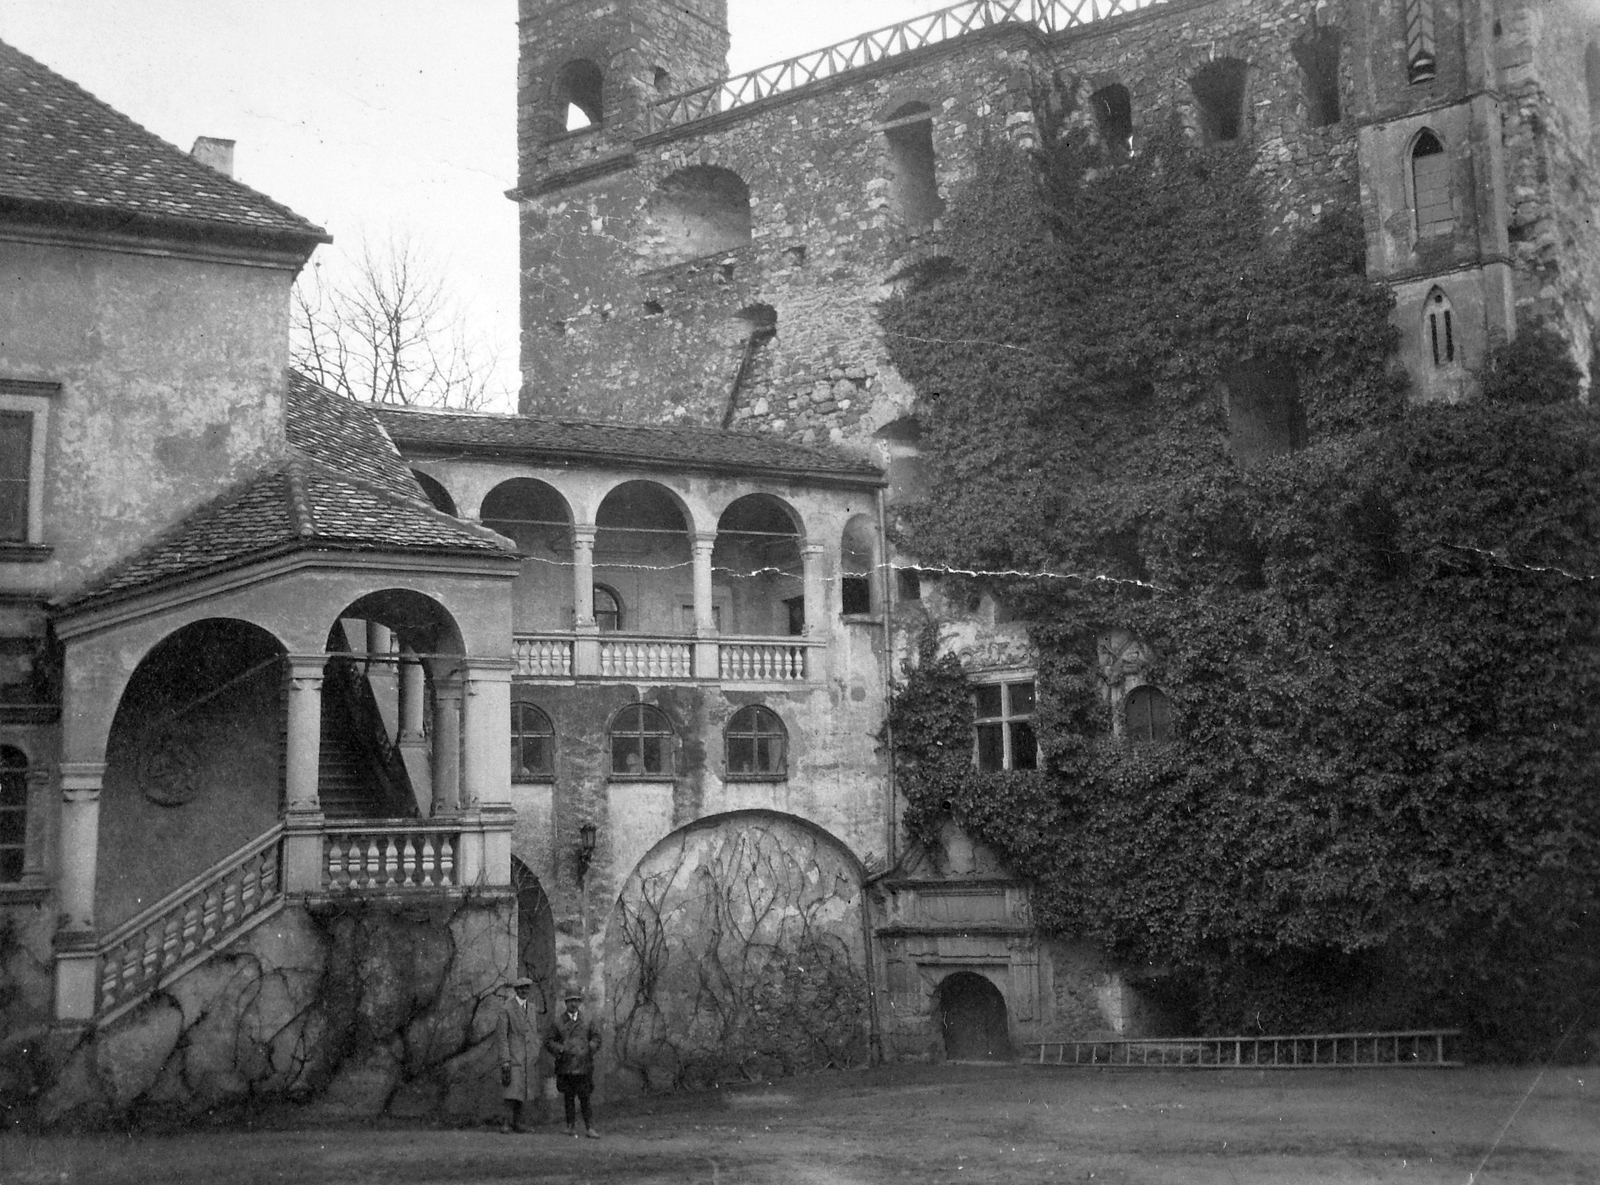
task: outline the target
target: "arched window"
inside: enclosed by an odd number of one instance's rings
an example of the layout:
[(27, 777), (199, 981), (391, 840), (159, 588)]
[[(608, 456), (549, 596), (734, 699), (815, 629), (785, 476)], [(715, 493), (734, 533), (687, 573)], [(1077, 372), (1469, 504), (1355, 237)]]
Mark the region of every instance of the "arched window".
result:
[(873, 613), (877, 602), (876, 589), (876, 539), (871, 520), (863, 515), (857, 515), (847, 522), (841, 540), (841, 613), (845, 615), (864, 615)]
[(1404, 10), (1408, 81), (1413, 84), (1430, 81), (1436, 77), (1437, 71), (1433, 0), (1405, 0)]
[(769, 709), (759, 706), (749, 706), (740, 710), (732, 717), (725, 731), (727, 775), (731, 778), (748, 777), (753, 778), (782, 776), (786, 771), (786, 733), (779, 717)]
[(1121, 84), (1112, 84), (1095, 91), (1090, 97), (1090, 105), (1108, 155), (1113, 160), (1126, 160), (1132, 152), (1133, 124), (1130, 93)]
[(1170, 704), (1166, 695), (1158, 688), (1147, 684), (1133, 689), (1126, 697), (1124, 721), (1125, 737), (1136, 745), (1169, 741), (1171, 733)]
[(914, 101), (897, 108), (883, 124), (890, 172), (889, 199), (894, 213), (910, 226), (921, 226), (932, 222), (943, 213), (944, 203), (938, 192), (935, 151), (932, 136), (932, 113), (926, 104)]
[(1200, 130), (1205, 143), (1236, 142), (1243, 135), (1245, 86), (1247, 67), (1245, 62), (1231, 58), (1221, 58), (1209, 62), (1197, 72), (1191, 81), (1191, 89), (1200, 108)]
[(412, 470), (412, 476), (417, 482), (430, 504), (442, 512), (456, 517), (458, 512), (453, 500), (443, 485), (429, 475), (418, 470)]
[(1438, 137), (1426, 127), (1416, 136), (1411, 155), (1416, 230), (1419, 239), (1452, 233), (1454, 224), (1450, 179), (1450, 159)]
[(1330, 126), (1340, 120), (1340, 89), (1339, 85), (1340, 35), (1336, 28), (1315, 28), (1292, 43), (1292, 52), (1302, 72), (1304, 106), (1309, 124), (1315, 127)]
[(1435, 286), (1430, 292), (1425, 302), (1424, 321), (1424, 353), (1436, 368), (1442, 368), (1454, 364), (1457, 357), (1457, 331), (1450, 302), (1441, 289)]
[(517, 700), (511, 704), (511, 765), (513, 782), (524, 782), (550, 779), (554, 774), (554, 729), (547, 715), (533, 703)]
[(0, 746), (0, 885), (22, 881), (26, 855), (26, 828), (28, 804), (28, 760), (24, 753), (12, 746)]
[(605, 585), (597, 584), (593, 586), (593, 611), (596, 624), (601, 632), (620, 632), (624, 625), (623, 605), (620, 596), (612, 589)]
[(588, 59), (578, 59), (565, 64), (558, 73), (555, 94), (556, 110), (565, 130), (573, 131), (601, 125), (603, 112), (603, 75), (598, 65)]
[(671, 776), (673, 772), (673, 732), (666, 716), (659, 709), (643, 704), (633, 704), (622, 709), (612, 721), (611, 736), (612, 777), (652, 777)]
[(649, 206), (649, 219), (663, 240), (663, 252), (671, 259), (684, 260), (739, 248), (752, 242), (749, 186), (734, 172), (717, 166), (697, 165), (676, 171), (663, 180)]

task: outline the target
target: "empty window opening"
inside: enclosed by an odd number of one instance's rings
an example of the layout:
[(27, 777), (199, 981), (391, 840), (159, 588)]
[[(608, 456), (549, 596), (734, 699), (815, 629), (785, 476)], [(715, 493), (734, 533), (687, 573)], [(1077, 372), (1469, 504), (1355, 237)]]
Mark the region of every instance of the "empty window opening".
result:
[(25, 543), (28, 539), (30, 514), (30, 490), (33, 441), (33, 414), (29, 412), (0, 411), (0, 541)]
[(1133, 744), (1145, 744), (1165, 742), (1171, 738), (1171, 719), (1170, 702), (1164, 692), (1154, 686), (1144, 685), (1133, 689), (1126, 697), (1124, 717), (1125, 737)]
[(412, 475), (430, 503), (435, 509), (452, 516), (459, 515), (456, 506), (451, 496), (442, 484), (427, 474), (417, 470), (412, 470)]
[(593, 614), (598, 629), (602, 632), (620, 632), (624, 627), (623, 603), (618, 593), (608, 586), (595, 584), (592, 591)]
[(1112, 84), (1095, 91), (1090, 97), (1090, 105), (1108, 155), (1113, 160), (1126, 160), (1132, 155), (1133, 127), (1131, 98), (1127, 89), (1119, 84)]
[[(689, 259), (746, 246), (751, 242), (751, 216), (749, 188), (737, 174), (716, 166), (692, 166), (669, 175), (661, 184), (650, 204), (649, 218), (663, 241), (664, 253), (674, 260)], [(725, 265), (724, 278), (732, 278), (732, 265)]]
[(1408, 81), (1413, 84), (1434, 80), (1437, 73), (1434, 12), (1433, 0), (1405, 0), (1404, 10)]
[(787, 263), (793, 266), (801, 266), (806, 262), (807, 248), (803, 245), (794, 245), (785, 249), (784, 253)]
[(1247, 66), (1243, 61), (1231, 58), (1221, 58), (1208, 63), (1191, 79), (1191, 89), (1200, 108), (1200, 130), (1205, 143), (1220, 143), (1238, 141), (1243, 133), (1245, 85)]
[(779, 636), (791, 633), (795, 624), (791, 600), (803, 601), (804, 579), (800, 532), (794, 512), (779, 499), (768, 494), (749, 494), (734, 501), (720, 514), (712, 557), (713, 596), (729, 605), (727, 632), (738, 635)]
[(552, 777), (554, 772), (554, 730), (547, 715), (534, 704), (518, 701), (511, 705), (511, 758), (512, 780), (521, 782), (542, 780)]
[(568, 328), (568, 324), (566, 320), (555, 320), (550, 323), (550, 327), (553, 333), (557, 336), (565, 336)]
[(889, 168), (889, 198), (892, 211), (909, 226), (925, 226), (942, 215), (945, 206), (938, 192), (931, 112), (925, 103), (910, 103), (896, 110), (884, 124)]
[(1269, 457), (1284, 455), (1305, 447), (1307, 436), (1304, 409), (1299, 396), (1297, 375), (1292, 366), (1281, 360), (1257, 360), (1238, 365), (1226, 378), (1229, 444), (1235, 460), (1242, 465), (1249, 465)]
[(897, 596), (900, 601), (921, 601), (921, 583), (920, 574), (917, 569), (909, 567), (897, 568)]
[(975, 762), (980, 771), (1036, 769), (1038, 765), (1038, 746), (1032, 718), (1036, 700), (1035, 682), (1031, 680), (983, 684), (973, 690), (975, 733)]
[(624, 708), (613, 721), (611, 736), (612, 777), (629, 777), (671, 776), (673, 769), (673, 732), (667, 718), (660, 710), (645, 704), (635, 704)]
[(874, 593), (874, 581), (876, 570), (876, 535), (871, 520), (862, 514), (850, 519), (843, 532), (841, 543), (841, 612), (845, 615), (867, 615), (873, 613), (876, 601)]
[(749, 777), (781, 777), (786, 771), (786, 732), (778, 716), (766, 707), (750, 706), (738, 711), (730, 721), (725, 732), (727, 773), (730, 778)]
[(1412, 150), (1412, 168), (1417, 234), (1419, 238), (1450, 234), (1454, 228), (1453, 208), (1450, 183), (1450, 159), (1438, 137), (1430, 129), (1424, 129), (1417, 137)]
[(26, 857), (26, 820), (28, 805), (28, 759), (22, 751), (10, 746), (0, 746), (0, 885), (22, 881)]
[(653, 70), (653, 86), (657, 93), (664, 96), (672, 94), (672, 76), (666, 68), (657, 65)]
[(557, 76), (556, 95), (557, 108), (566, 131), (573, 131), (601, 125), (603, 110), (603, 76), (599, 67), (589, 59), (580, 59), (565, 63)]
[(664, 307), (660, 302), (653, 300), (646, 300), (643, 304), (644, 313), (648, 316), (657, 316), (664, 314)]
[(1340, 33), (1333, 28), (1315, 28), (1293, 42), (1292, 51), (1302, 73), (1303, 99), (1308, 121), (1312, 126), (1321, 127), (1336, 124), (1340, 118)]
[(1456, 359), (1456, 334), (1452, 306), (1441, 289), (1435, 287), (1428, 296), (1425, 307), (1425, 346), (1431, 356), (1433, 365), (1437, 368), (1452, 365)]

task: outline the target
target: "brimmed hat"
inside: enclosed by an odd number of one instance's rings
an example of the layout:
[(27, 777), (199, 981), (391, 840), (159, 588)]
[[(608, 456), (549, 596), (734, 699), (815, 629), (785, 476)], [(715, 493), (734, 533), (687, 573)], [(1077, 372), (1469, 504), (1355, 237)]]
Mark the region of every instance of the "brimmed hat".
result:
[(513, 980), (510, 985), (514, 989), (524, 987), (534, 987), (534, 982), (531, 978), (524, 976)]
[(584, 995), (582, 991), (573, 988), (568, 990), (562, 997), (563, 1002), (569, 1002), (574, 1000), (583, 1001)]

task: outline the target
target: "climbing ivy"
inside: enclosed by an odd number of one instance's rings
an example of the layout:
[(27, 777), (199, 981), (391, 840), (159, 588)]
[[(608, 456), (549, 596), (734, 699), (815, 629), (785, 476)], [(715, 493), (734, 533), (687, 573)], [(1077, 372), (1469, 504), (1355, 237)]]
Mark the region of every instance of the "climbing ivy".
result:
[[(966, 569), (1054, 574), (986, 580), (1023, 621), (1040, 652), (1039, 731), (1045, 770), (981, 775), (970, 767), (970, 702), (960, 666), (927, 647), (902, 687), (891, 719), (912, 833), (930, 843), (951, 815), (1034, 883), (1036, 916), (1045, 930), (1093, 937), (1133, 964), (1155, 968), (1198, 1025), (1234, 1029), (1465, 1023), (1491, 1054), (1555, 1048), (1600, 998), (1600, 782), (1597, 755), (1596, 575), (1600, 573), (1600, 437), (1561, 342), (1532, 325), (1485, 367), (1482, 398), (1465, 406), (1413, 405), (1396, 359), (1388, 288), (1366, 278), (1360, 218), (1337, 207), (1298, 229), (1272, 225), (1250, 159), (1231, 147), (1197, 148), (1175, 128), (1157, 131), (1130, 162), (1110, 164), (1082, 136), (1062, 135), (1032, 157), (996, 148), (950, 206), (947, 256), (915, 269), (881, 314), (895, 364), (916, 386), (930, 494), (899, 522), (900, 545), (926, 561)], [(1293, 373), (1305, 420), (1305, 448), (1241, 464), (1230, 452), (1224, 384), (1250, 364)], [(1095, 647), (1112, 630), (1140, 639), (1173, 705), (1174, 740), (1151, 747), (1117, 743)]]

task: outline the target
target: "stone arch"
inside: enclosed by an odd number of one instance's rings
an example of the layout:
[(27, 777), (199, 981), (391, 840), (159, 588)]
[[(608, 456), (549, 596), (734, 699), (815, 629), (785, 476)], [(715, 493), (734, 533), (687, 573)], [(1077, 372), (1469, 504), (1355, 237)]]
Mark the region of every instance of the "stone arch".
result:
[(643, 1088), (689, 1087), (866, 1063), (869, 1038), (866, 947), (861, 922), (863, 867), (848, 848), (816, 824), (778, 812), (742, 811), (698, 820), (654, 844), (624, 881), (610, 914), (605, 940), (606, 1016), (611, 1027), (614, 1064), (624, 1082)]
[(599, 126), (603, 123), (604, 99), (604, 75), (600, 66), (589, 58), (575, 58), (564, 63), (557, 72), (553, 92), (553, 111), (556, 123), (566, 131), (576, 131)]
[[(631, 480), (614, 485), (599, 502), (595, 517), (596, 531), (593, 558), (593, 581), (615, 591), (629, 608), (627, 631), (657, 634), (693, 632), (692, 535), (696, 525), (692, 510), (681, 496), (664, 485), (646, 480)], [(690, 605), (687, 623), (682, 608)]]
[(391, 587), (366, 593), (345, 607), (336, 617), (340, 620), (356, 620), (371, 623), (389, 630), (395, 639), (397, 650), (423, 654), (462, 654), (466, 652), (463, 636), (454, 617), (444, 605), (429, 595), (401, 587)]
[(520, 559), (520, 573), (512, 585), (513, 630), (523, 632), (569, 628), (573, 618), (573, 589), (568, 566), (573, 556), (573, 514), (565, 497), (551, 485), (533, 478), (519, 477), (502, 482), (486, 493), (478, 514), (481, 524), (515, 541)]
[(456, 503), (444, 485), (431, 476), (414, 468), (411, 473), (429, 502), (437, 509), (454, 517), (459, 517)]
[(1008, 1014), (1004, 992), (990, 977), (972, 970), (960, 970), (947, 975), (933, 991), (933, 1005), (943, 1039), (946, 1060), (1008, 1060), (1011, 1055)]
[(648, 205), (647, 216), (656, 234), (662, 239), (662, 252), (671, 263), (748, 247), (752, 240), (751, 194), (747, 183), (733, 170), (713, 165), (695, 165), (677, 171), (662, 179)]
[(121, 692), (110, 726), (100, 807), (95, 916), (102, 930), (109, 930), (273, 826), (279, 818), (282, 787), (283, 678), (286, 649), (278, 638), (258, 625), (238, 619), (208, 618), (183, 626), (160, 640), (141, 658)]
[(513, 977), (526, 976), (534, 981), (534, 995), (543, 1014), (552, 1011), (559, 991), (556, 951), (556, 930), (551, 905), (539, 878), (517, 856), (511, 856), (511, 881), (517, 904), (516, 970)]
[(723, 634), (778, 636), (804, 632), (804, 585), (801, 547), (806, 533), (800, 516), (788, 502), (768, 493), (751, 493), (734, 500), (725, 507), (719, 517), (712, 559), (714, 601), (722, 610), (719, 628)]

